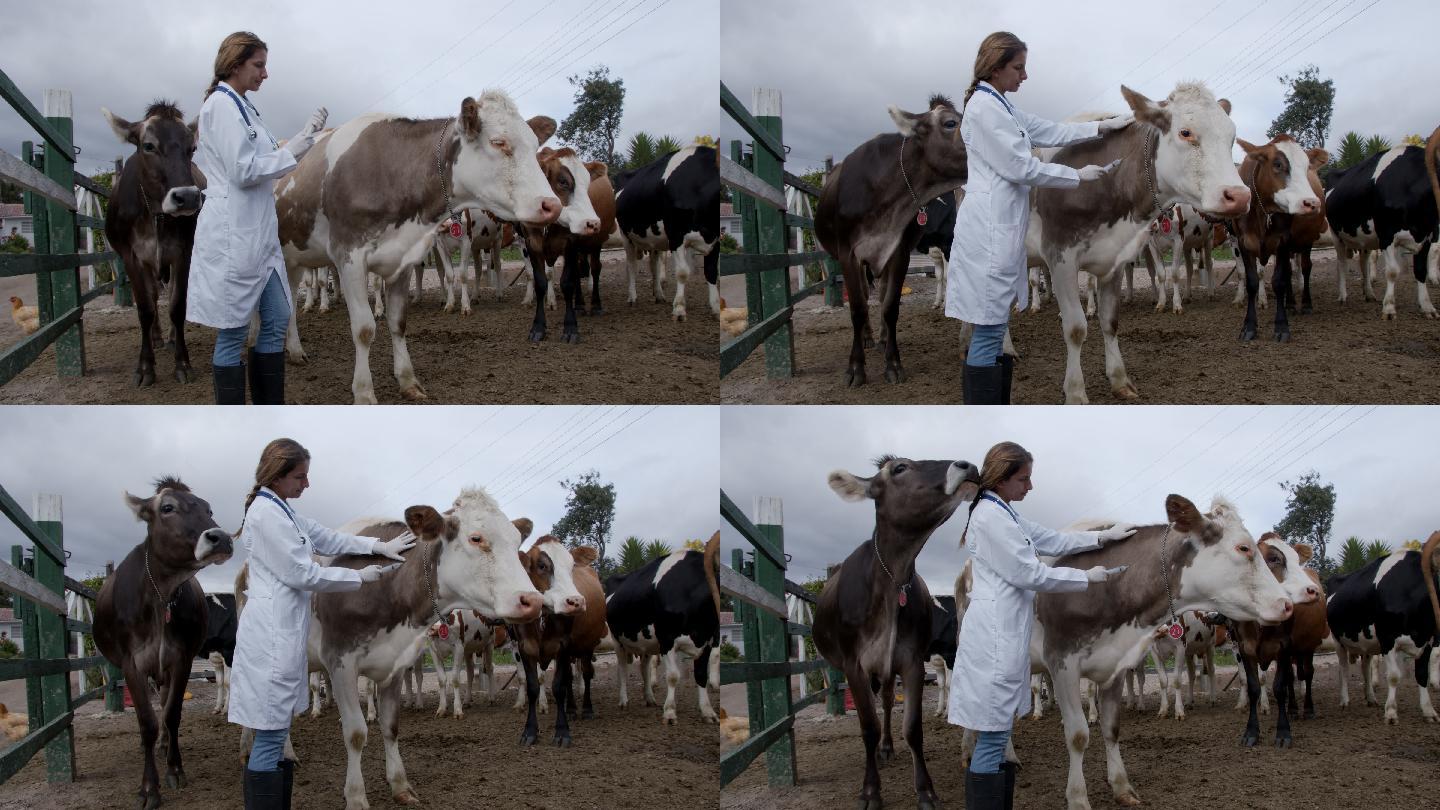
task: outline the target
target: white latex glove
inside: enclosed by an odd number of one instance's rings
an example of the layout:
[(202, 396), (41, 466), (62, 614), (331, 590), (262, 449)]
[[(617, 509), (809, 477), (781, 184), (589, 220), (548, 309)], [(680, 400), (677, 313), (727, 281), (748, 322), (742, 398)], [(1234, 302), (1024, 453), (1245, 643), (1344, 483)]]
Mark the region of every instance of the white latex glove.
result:
[(1108, 173), (1120, 164), (1121, 160), (1118, 159), (1105, 166), (1088, 165), (1078, 170), (1080, 181), (1085, 182), (1096, 180)]
[(370, 583), (379, 580), (383, 575), (401, 567), (400, 563), (394, 563), (386, 565), (370, 565), (358, 570), (362, 583)]
[(1085, 574), (1088, 581), (1093, 583), (1104, 582), (1111, 578), (1120, 574), (1128, 569), (1128, 565), (1122, 565), (1111, 568), (1106, 568), (1103, 566), (1096, 566), (1086, 570)]
[(1130, 125), (1134, 120), (1133, 114), (1126, 114), (1104, 119), (1098, 121), (1099, 129), (1099, 133), (1103, 133), (1124, 128)]
[(1110, 528), (1100, 531), (1097, 538), (1099, 545), (1103, 546), (1132, 536), (1136, 530), (1133, 525), (1126, 523), (1118, 523)]
[(285, 147), (298, 161), (314, 144), (315, 136), (324, 126), (329, 113), (325, 107), (319, 107), (313, 114), (301, 131), (287, 141)]
[(403, 552), (413, 547), (416, 541), (413, 534), (407, 531), (388, 541), (376, 540), (372, 546), (371, 553), (377, 555), (384, 556), (394, 560), (404, 562)]

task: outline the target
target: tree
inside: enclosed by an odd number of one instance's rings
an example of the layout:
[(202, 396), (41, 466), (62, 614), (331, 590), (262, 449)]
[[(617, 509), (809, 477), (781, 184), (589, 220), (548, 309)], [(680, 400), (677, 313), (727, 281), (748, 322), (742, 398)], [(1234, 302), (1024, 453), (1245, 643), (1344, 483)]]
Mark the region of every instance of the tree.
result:
[(674, 152), (678, 152), (682, 147), (678, 140), (669, 135), (665, 135), (655, 142), (655, 146), (657, 157), (665, 155)]
[(662, 541), (658, 540), (654, 540), (645, 545), (646, 562), (659, 558), (667, 556), (672, 553), (673, 549)]
[(647, 165), (655, 160), (657, 154), (653, 137), (645, 131), (641, 131), (634, 134), (630, 140), (627, 151), (626, 167), (632, 169)]
[(1297, 76), (1278, 76), (1281, 83), (1289, 86), (1285, 99), (1285, 109), (1271, 124), (1267, 132), (1268, 137), (1273, 138), (1282, 133), (1288, 133), (1305, 148), (1323, 148), (1329, 131), (1335, 93), (1333, 80), (1319, 78), (1318, 66), (1307, 65)]
[(1281, 482), (1280, 487), (1287, 491), (1286, 514), (1273, 530), (1290, 542), (1303, 542), (1309, 544), (1315, 553), (1308, 565), (1316, 569), (1323, 581), (1336, 571), (1336, 562), (1327, 556), (1327, 546), (1333, 524), (1336, 495), (1333, 485), (1322, 482), (1318, 473), (1312, 470), (1295, 482)]
[(1345, 134), (1340, 143), (1334, 162), (1336, 168), (1343, 169), (1359, 164), (1366, 158), (1365, 143), (1358, 133), (1351, 131)]
[(1375, 540), (1366, 545), (1365, 549), (1367, 562), (1387, 556), (1392, 551), (1388, 544), (1381, 540)]
[(588, 75), (567, 77), (570, 84), (576, 88), (574, 99), (575, 109), (560, 125), (557, 132), (562, 142), (573, 147), (588, 159), (602, 161), (613, 167), (616, 165), (615, 144), (622, 118), (625, 91), (622, 79), (611, 79), (608, 67), (602, 65), (592, 69)]
[(1413, 539), (1411, 540), (1407, 540), (1402, 546), (1403, 549), (1417, 551), (1422, 551), (1422, 543), (1417, 539)]
[(597, 567), (603, 579), (615, 564), (606, 557), (606, 549), (614, 520), (616, 496), (613, 484), (601, 481), (598, 471), (592, 469), (574, 480), (564, 480), (559, 484), (570, 493), (566, 496), (565, 513), (553, 526), (550, 533), (561, 539), (569, 547), (591, 546), (597, 550)]
[(682, 545), (682, 549), (697, 551), (703, 553), (705, 548), (705, 541), (702, 540), (698, 539), (687, 539)]
[(692, 145), (714, 148), (718, 149), (719, 145), (717, 140), (715, 137), (708, 135), (696, 135)]
[(1402, 140), (1402, 144), (1421, 147), (1425, 147), (1426, 141), (1422, 135), (1416, 134), (1411, 134), (1406, 136)]
[(1365, 158), (1367, 159), (1377, 154), (1380, 154), (1390, 150), (1392, 146), (1391, 142), (1382, 136), (1378, 135), (1373, 135), (1365, 140)]
[(1364, 543), (1357, 536), (1350, 536), (1341, 547), (1340, 558), (1336, 573), (1347, 574), (1362, 568), (1367, 561), (1366, 548)]
[(627, 573), (640, 569), (647, 561), (645, 550), (645, 545), (639, 538), (632, 535), (626, 538), (619, 550), (619, 558), (616, 567), (617, 573)]
[(31, 251), (31, 246), (28, 240), (17, 232), (11, 235), (3, 237), (3, 241), (0, 241), (0, 253), (17, 254), (27, 253)]

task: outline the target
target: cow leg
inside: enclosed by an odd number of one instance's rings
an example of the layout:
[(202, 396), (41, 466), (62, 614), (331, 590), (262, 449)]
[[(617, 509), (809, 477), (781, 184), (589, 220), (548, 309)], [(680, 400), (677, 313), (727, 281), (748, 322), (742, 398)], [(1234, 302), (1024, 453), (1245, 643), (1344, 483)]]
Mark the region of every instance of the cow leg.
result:
[(223, 710), (225, 703), (226, 691), (224, 687), (225, 683), (225, 667), (223, 657), (216, 651), (208, 657), (215, 674), (216, 699), (211, 714), (218, 714)]
[(1083, 373), (1080, 361), (1080, 353), (1088, 331), (1085, 317), (1079, 301), (1078, 270), (1071, 264), (1062, 263), (1058, 254), (1046, 257), (1051, 270), (1050, 276), (1055, 293), (1055, 298), (1061, 314), (1062, 334), (1066, 342), (1067, 355), (1066, 368), (1063, 387), (1066, 404), (1088, 404)]
[[(1172, 695), (1174, 703), (1174, 710), (1175, 720), (1185, 720), (1185, 706), (1181, 692), (1182, 683), (1181, 676), (1182, 659), (1188, 659), (1182, 643), (1177, 644), (1173, 662), (1173, 670), (1170, 677)], [(1193, 705), (1193, 668), (1191, 674), (1191, 701)]]
[(581, 660), (581, 668), (583, 680), (583, 696), (580, 714), (580, 718), (586, 720), (593, 719), (595, 715), (592, 700), (591, 686), (595, 671), (593, 660), (593, 653), (585, 655)]
[(1106, 372), (1111, 384), (1114, 395), (1121, 400), (1134, 400), (1139, 398), (1138, 392), (1128, 376), (1121, 353), (1118, 337), (1119, 315), (1119, 280), (1113, 272), (1106, 281), (1101, 282), (1099, 289), (1100, 308), (1099, 319), (1104, 341)]
[(873, 694), (868, 687), (870, 679), (857, 662), (850, 662), (845, 673), (861, 728), (862, 739), (865, 749), (865, 765), (863, 781), (857, 810), (879, 810), (884, 806), (881, 795), (877, 756), (877, 751), (880, 741), (880, 730), (875, 711)]
[(522, 653), (521, 664), (524, 673), (527, 716), (520, 741), (522, 746), (530, 746), (536, 743), (538, 736), (538, 723), (536, 711), (536, 706), (542, 687), (541, 680), (542, 674), (538, 671), (536, 659)]
[[(931, 663), (935, 666), (937, 673), (937, 695), (935, 717), (946, 717), (949, 687), (949, 670), (943, 657), (938, 655), (931, 658)], [(1036, 705), (1035, 695), (1032, 687), (1032, 706)]]
[(174, 357), (174, 377), (177, 382), (184, 384), (195, 380), (195, 374), (192, 368), (184, 335), (184, 329), (187, 303), (190, 254), (189, 250), (182, 250), (175, 264), (175, 271), (169, 299), (169, 311)]
[(1337, 658), (1339, 677), (1339, 706), (1343, 709), (1348, 707), (1349, 703), (1348, 684), (1350, 665), (1350, 653), (1342, 646), (1337, 643)]
[[(1042, 675), (1037, 673), (1031, 675), (1031, 684), (1032, 712), (1030, 716), (1032, 720), (1037, 720), (1042, 719), (1045, 693), (1044, 694)], [(947, 702), (946, 694), (942, 692), (942, 706)]]
[(940, 803), (924, 760), (922, 705), (924, 678), (923, 661), (917, 656), (907, 661), (901, 675), (906, 700), (903, 708), (902, 723), (903, 735), (912, 755), (917, 802), (919, 810), (936, 810)]
[(571, 747), (572, 741), (569, 725), (569, 719), (573, 698), (570, 693), (573, 676), (573, 669), (569, 655), (562, 651), (555, 661), (555, 675), (552, 682), (552, 687), (556, 713), (553, 744), (558, 747)]
[(1303, 283), (1300, 312), (1302, 314), (1313, 314), (1313, 307), (1310, 285), (1311, 274), (1313, 265), (1311, 255), (1312, 246), (1308, 245), (1300, 248), (1298, 253)]
[(1153, 657), (1159, 685), (1159, 693), (1160, 703), (1157, 718), (1163, 718), (1169, 713), (1169, 703), (1171, 696), (1171, 683), (1169, 670), (1167, 669), (1166, 662), (1158, 647), (1152, 647), (1151, 653)]
[(865, 362), (864, 353), (866, 336), (868, 332), (868, 295), (862, 275), (864, 269), (850, 261), (845, 265), (844, 274), (845, 286), (849, 301), (852, 330), (852, 348), (845, 378), (847, 387), (859, 387), (866, 384)]
[[(437, 268), (442, 280), (442, 285), (446, 291), (445, 303), (441, 309), (447, 313), (453, 313), (457, 294), (456, 286), (460, 279), (450, 260), (449, 252), (444, 245), (442, 239), (437, 238), (432, 251), (435, 258)], [(462, 260), (467, 255), (467, 251), (461, 250)]]
[(1300, 653), (1297, 657), (1296, 661), (1297, 677), (1304, 683), (1304, 701), (1303, 710), (1299, 717), (1308, 720), (1316, 717), (1311, 688), (1314, 674), (1313, 651)]
[(355, 363), (352, 381), (352, 392), (355, 404), (377, 404), (369, 365), (370, 348), (375, 335), (376, 323), (368, 305), (366, 290), (366, 270), (362, 261), (352, 259), (339, 268), (342, 290), (348, 311), (355, 354)]
[(406, 311), (410, 303), (403, 285), (397, 285), (388, 293), (390, 309), (387, 315), (387, 323), (391, 336), (394, 373), (402, 398), (409, 402), (426, 401), (428, 397), (416, 378), (412, 362), (409, 355), (406, 337)]
[[(1276, 673), (1273, 685), (1277, 714), (1275, 746), (1279, 748), (1289, 748), (1294, 744), (1290, 724), (1290, 713), (1293, 709), (1293, 688), (1294, 672), (1289, 652), (1282, 652), (1276, 663)], [(1277, 309), (1281, 308), (1281, 300), (1277, 294)]]
[(1294, 307), (1294, 298), (1291, 271), (1291, 254), (1288, 247), (1282, 247), (1276, 255), (1273, 282), (1276, 303), (1275, 324), (1275, 342), (1286, 342), (1292, 339), (1288, 322), (1288, 311)]
[(1246, 728), (1242, 736), (1241, 744), (1246, 747), (1253, 747), (1258, 744), (1259, 738), (1257, 706), (1261, 692), (1260, 674), (1255, 661), (1250, 656), (1238, 656), (1245, 675), (1247, 696), (1249, 713)]
[[(1080, 674), (1071, 666), (1050, 666), (1052, 684), (1062, 719), (1069, 757), (1069, 764), (1066, 795), (1069, 810), (1090, 810), (1083, 772), (1083, 756), (1089, 740), (1088, 723), (1082, 703)], [(1052, 272), (1052, 281), (1058, 274)]]
[(713, 709), (710, 699), (708, 688), (712, 681), (718, 687), (718, 673), (719, 655), (717, 650), (708, 645), (698, 650), (693, 648), (689, 651), (693, 658), (694, 681), (697, 687), (697, 703), (702, 719), (714, 723), (718, 723), (718, 718)]
[(908, 266), (908, 254), (903, 254), (897, 251), (885, 271), (886, 288), (882, 300), (886, 344), (885, 349), (886, 362), (885, 379), (891, 383), (900, 383), (905, 381), (906, 377), (900, 358), (898, 347), (897, 328), (901, 296)]
[(365, 718), (368, 723), (376, 722), (377, 716), (377, 706), (376, 708), (378, 686), (372, 679), (361, 677), (357, 678), (357, 682), (363, 690), (366, 700), (366, 713)]
[(652, 273), (653, 293), (654, 302), (661, 304), (667, 303), (663, 288), (664, 273), (661, 250), (651, 250), (648, 256), (648, 265)]
[(321, 688), (321, 677), (319, 672), (311, 672), (308, 677), (311, 702), (311, 707), (310, 716), (317, 719), (321, 716), (324, 703)]
[(190, 661), (179, 654), (170, 664), (167, 680), (164, 704), (164, 728), (166, 735), (166, 745), (167, 773), (165, 778), (166, 786), (172, 788), (186, 787), (186, 783), (179, 743), (179, 731), (184, 695), (190, 671)]
[(1100, 727), (1106, 750), (1107, 766), (1107, 776), (1115, 801), (1122, 806), (1139, 806), (1141, 802), (1129, 780), (1120, 751), (1119, 740), (1120, 712), (1123, 683), (1117, 678), (1101, 689), (1100, 709), (1101, 707)]
[(589, 312), (590, 316), (600, 316), (606, 314), (601, 299), (600, 277), (602, 269), (601, 253), (599, 247), (589, 250), (587, 257), (590, 270), (591, 289), (592, 293)]
[[(146, 675), (141, 673), (132, 657), (124, 667), (125, 683), (129, 684), (140, 732), (143, 763), (142, 780), (139, 793), (141, 810), (151, 810), (161, 805), (158, 772), (154, 755), (154, 748), (159, 732), (159, 726), (152, 703)], [(136, 299), (138, 305), (139, 295)]]
[(137, 387), (151, 387), (154, 383), (154, 352), (153, 343), (156, 324), (156, 310), (155, 295), (152, 287), (155, 283), (152, 270), (135, 255), (131, 253), (122, 257), (126, 267), (132, 269), (129, 275), (133, 290), (133, 296), (140, 327), (140, 351), (131, 384)]
[(1385, 703), (1384, 720), (1386, 724), (1398, 725), (1397, 696), (1397, 689), (1401, 675), (1399, 650), (1393, 648), (1383, 656), (1386, 667), (1387, 698)]
[(1381, 251), (1385, 265), (1386, 285), (1382, 305), (1382, 319), (1396, 319), (1395, 296), (1395, 288), (1400, 272), (1400, 259), (1398, 246), (1393, 242)]
[(1428, 241), (1420, 245), (1418, 250), (1412, 256), (1413, 266), (1417, 287), (1417, 303), (1420, 310), (1426, 318), (1435, 319), (1440, 316), (1431, 302), (1428, 291), (1427, 281), (1429, 276), (1427, 264), (1428, 257), (1431, 246)]
[(880, 691), (881, 705), (881, 724), (882, 730), (880, 742), (877, 751), (877, 763), (882, 766), (888, 763), (894, 756), (894, 750), (891, 726), (894, 702), (894, 677), (893, 675), (882, 684)]
[(627, 686), (629, 665), (631, 661), (631, 655), (617, 643), (616, 655), (618, 668), (619, 698), (618, 707), (623, 710), (628, 707), (628, 693)]
[(1260, 279), (1255, 256), (1242, 246), (1239, 251), (1244, 270), (1244, 286), (1246, 297), (1246, 314), (1240, 338), (1241, 341), (1253, 341), (1257, 335), (1256, 299), (1260, 285)]
[(498, 682), (494, 671), (493, 654), (493, 647), (492, 643), (487, 643), (482, 649), (483, 658), (481, 664), (485, 679), (487, 691), (487, 705), (495, 705), (498, 694)]
[[(292, 315), (287, 326), (286, 351), (287, 362), (298, 365), (306, 363), (307, 357), (303, 349), (298, 330), (298, 319)], [(287, 269), (287, 276), (293, 290), (298, 283), (300, 275), (304, 273), (304, 269), (299, 267), (292, 267)], [(322, 299), (321, 313), (327, 311), (328, 307), (324, 299)], [(328, 274), (328, 270), (322, 271)]]
[[(935, 293), (932, 308), (938, 309), (942, 307), (944, 302), (946, 281), (945, 274), (948, 259), (939, 247), (931, 247), (927, 254), (934, 265)], [(1033, 303), (1034, 297), (1034, 292), (1032, 288), (1031, 298)]]
[[(671, 261), (676, 277), (676, 288), (672, 306), (672, 319), (678, 322), (686, 319), (685, 285), (690, 273), (690, 248), (683, 242), (670, 252)], [(659, 289), (656, 296), (659, 297)]]
[(1419, 687), (1419, 704), (1422, 716), (1426, 722), (1435, 723), (1440, 721), (1432, 704), (1429, 687), (1430, 679), (1430, 664), (1432, 657), (1432, 647), (1427, 645), (1415, 661), (1415, 673), (1416, 681)]
[(678, 651), (672, 647), (669, 651), (665, 652), (662, 656), (665, 667), (666, 693), (662, 714), (662, 723), (673, 725), (677, 724), (676, 699), (676, 691), (681, 677), (678, 660)]
[[(546, 338), (547, 326), (544, 310), (544, 298), (549, 286), (549, 281), (545, 271), (545, 266), (542, 255), (537, 251), (533, 251), (526, 247), (525, 257), (530, 266), (535, 312), (529, 337), (532, 342), (540, 342)], [(524, 303), (529, 303), (529, 294)]]
[(1383, 662), (1383, 658), (1377, 659), (1372, 656), (1361, 656), (1362, 678), (1367, 706), (1380, 706), (1379, 702), (1374, 689), (1374, 682), (1379, 677), (1374, 668)]
[(564, 265), (560, 285), (565, 304), (565, 310), (562, 340), (568, 343), (577, 343), (581, 340), (578, 330), (577, 310), (584, 308), (583, 295), (581, 288), (582, 271), (579, 265), (580, 257), (578, 248), (572, 244), (567, 244), (564, 255)]

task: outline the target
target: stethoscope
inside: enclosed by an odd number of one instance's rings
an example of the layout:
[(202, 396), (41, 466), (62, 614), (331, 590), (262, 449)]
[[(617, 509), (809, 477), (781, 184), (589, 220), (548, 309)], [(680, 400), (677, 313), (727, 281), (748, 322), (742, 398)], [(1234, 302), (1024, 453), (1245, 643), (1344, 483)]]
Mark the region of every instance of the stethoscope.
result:
[[(253, 141), (257, 136), (257, 130), (247, 114), (247, 106), (255, 115), (258, 121), (261, 117), (258, 110), (248, 103), (248, 100), (243, 102), (239, 96), (228, 88), (222, 85), (217, 85), (216, 89), (230, 97), (237, 107), (247, 128), (248, 138)], [(278, 149), (278, 143), (269, 132), (267, 127), (266, 134), (273, 147)]]
[[(1004, 501), (990, 492), (985, 492), (982, 497), (1000, 506), (1010, 516), (1017, 526), (1020, 526), (1018, 516), (1010, 506)], [(1025, 539), (1027, 545), (1033, 545), (1028, 537), (1024, 532), (1022, 527), (1022, 535)]]
[(977, 90), (983, 91), (991, 95), (1001, 102), (1016, 124), (1020, 135), (1024, 138), (1027, 144), (1031, 144), (1028, 134), (1015, 117), (1013, 108), (1001, 94), (986, 85), (981, 84), (976, 86)]

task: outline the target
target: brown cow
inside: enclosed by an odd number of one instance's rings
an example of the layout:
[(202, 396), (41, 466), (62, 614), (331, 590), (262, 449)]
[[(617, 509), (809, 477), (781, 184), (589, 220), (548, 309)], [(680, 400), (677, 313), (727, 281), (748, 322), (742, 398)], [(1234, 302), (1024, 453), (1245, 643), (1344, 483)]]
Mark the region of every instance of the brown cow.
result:
[(185, 384), (194, 379), (184, 335), (189, 269), (198, 213), (203, 201), (204, 177), (191, 161), (196, 145), (196, 123), (185, 124), (181, 111), (170, 101), (155, 101), (139, 122), (131, 123), (101, 108), (117, 137), (137, 148), (122, 167), (106, 209), (106, 239), (120, 255), (132, 286), (141, 335), (141, 347), (132, 383), (140, 388), (154, 385), (154, 345), (163, 339), (157, 313), (160, 284), (171, 283), (169, 311), (176, 380)]
[(1245, 269), (1247, 310), (1240, 340), (1247, 341), (1255, 339), (1257, 332), (1255, 300), (1260, 282), (1257, 264), (1264, 265), (1274, 254), (1276, 263), (1273, 279), (1274, 296), (1276, 300), (1275, 340), (1281, 343), (1290, 339), (1287, 310), (1294, 307), (1291, 277), (1291, 256), (1298, 253), (1304, 280), (1301, 313), (1311, 313), (1312, 307), (1309, 285), (1311, 266), (1310, 252), (1314, 243), (1326, 229), (1324, 198), (1316, 171), (1330, 159), (1324, 149), (1304, 149), (1288, 135), (1280, 134), (1264, 146), (1256, 146), (1242, 139), (1236, 141), (1247, 154), (1239, 171), (1251, 191), (1252, 203), (1248, 211), (1235, 221), (1240, 257)]
[(521, 556), (531, 582), (544, 595), (546, 611), (539, 621), (513, 628), (526, 678), (527, 718), (521, 740), (521, 745), (534, 745), (538, 736), (536, 704), (541, 688), (541, 674), (553, 659), (556, 663), (556, 673), (552, 684), (556, 710), (554, 745), (570, 747), (569, 716), (576, 711), (573, 689), (573, 660), (580, 660), (584, 681), (583, 710), (578, 716), (587, 720), (594, 716), (591, 695), (594, 650), (606, 633), (605, 596), (593, 564), (597, 556), (595, 548), (584, 546), (568, 550), (558, 538), (546, 534)]
[(232, 537), (216, 525), (209, 503), (195, 495), (179, 478), (165, 477), (155, 481), (155, 494), (144, 499), (125, 493), (127, 504), (138, 520), (147, 523), (147, 537), (129, 553), (99, 591), (94, 618), (94, 641), (99, 652), (121, 670), (135, 706), (144, 761), (140, 793), (142, 810), (158, 807), (162, 802), (153, 748), (160, 728), (150, 701), (150, 679), (164, 695), (167, 769), (166, 785), (175, 789), (186, 785), (179, 744), (179, 729), (184, 695), (192, 662), (205, 639), (209, 613), (202, 588), (193, 576), (207, 565), (224, 563), (233, 554)]
[(958, 188), (968, 180), (967, 152), (960, 134), (961, 114), (947, 97), (934, 95), (927, 112), (915, 115), (891, 106), (890, 114), (900, 132), (878, 135), (853, 150), (827, 177), (815, 214), (816, 236), (822, 247), (842, 265), (851, 312), (852, 348), (845, 378), (848, 387), (858, 387), (866, 383), (864, 350), (874, 345), (868, 320), (869, 275), (878, 279), (881, 286), (881, 304), (884, 323), (885, 380), (894, 383), (905, 381), (905, 374), (899, 357), (896, 330), (902, 288), (912, 251), (920, 239), (931, 212), (919, 217), (919, 209), (942, 193)]
[[(964, 502), (973, 499), (979, 487), (979, 471), (967, 461), (918, 461), (888, 456), (877, 459), (878, 473), (866, 479), (838, 469), (829, 475), (829, 485), (842, 499), (853, 502), (869, 499), (875, 503), (875, 528), (871, 538), (856, 548), (827, 581), (814, 612), (813, 636), (817, 651), (833, 666), (843, 671), (859, 717), (865, 750), (865, 767), (860, 802), (862, 810), (882, 808), (878, 764), (894, 754), (890, 728), (896, 674), (900, 675), (906, 697), (902, 731), (912, 754), (918, 805), (923, 810), (933, 810), (940, 805), (924, 761), (921, 710), (925, 654), (931, 638), (931, 598), (922, 579), (915, 573), (915, 559), (932, 533)], [(883, 702), (883, 736), (875, 715), (873, 694), (880, 691)]]
[[(529, 338), (537, 343), (545, 338), (547, 329), (544, 307), (548, 286), (547, 268), (563, 255), (567, 257), (561, 289), (566, 298), (566, 311), (562, 339), (570, 344), (579, 342), (578, 327), (571, 292), (578, 291), (578, 269), (568, 255), (570, 241), (576, 237), (594, 237), (600, 245), (608, 234), (602, 227), (595, 200), (597, 194), (610, 211), (610, 225), (613, 229), (614, 195), (606, 176), (608, 169), (603, 162), (586, 163), (570, 148), (555, 150), (544, 148), (537, 156), (541, 168), (563, 207), (559, 219), (552, 225), (539, 226), (520, 224), (517, 228), (531, 270), (536, 312)], [(570, 279), (575, 290), (566, 287), (566, 279)]]

